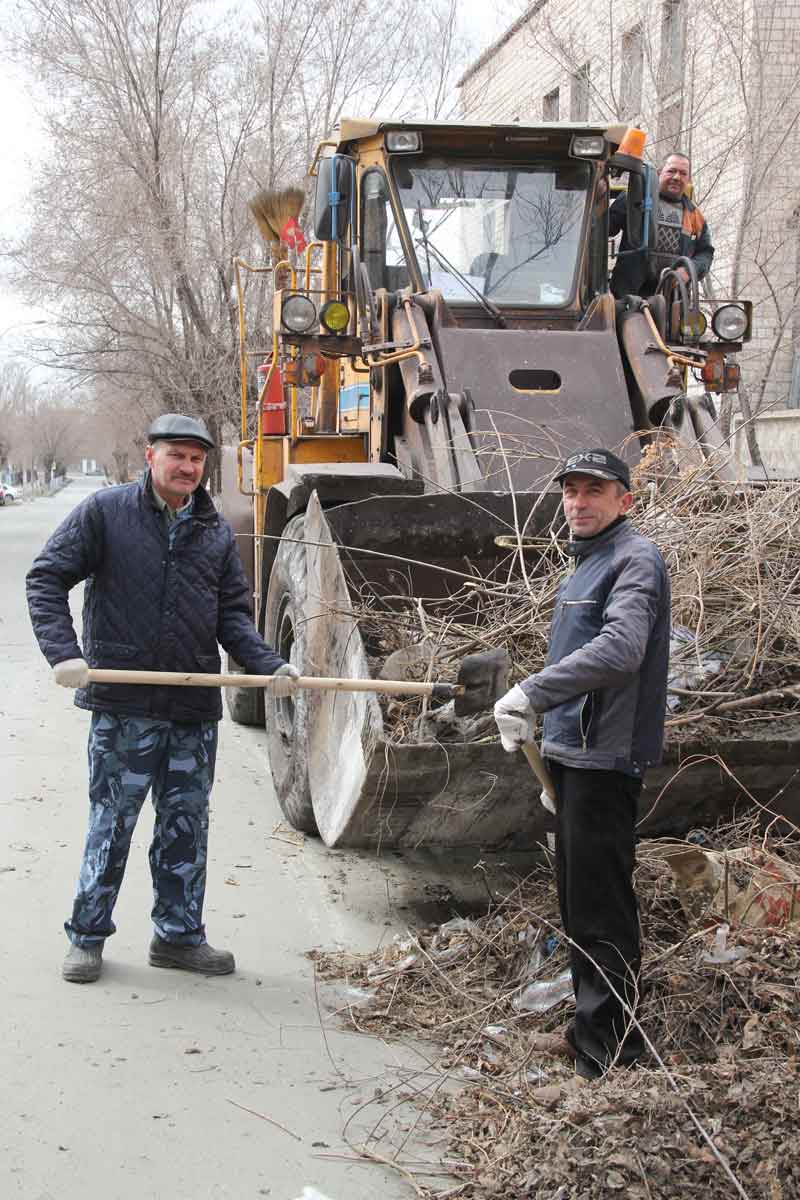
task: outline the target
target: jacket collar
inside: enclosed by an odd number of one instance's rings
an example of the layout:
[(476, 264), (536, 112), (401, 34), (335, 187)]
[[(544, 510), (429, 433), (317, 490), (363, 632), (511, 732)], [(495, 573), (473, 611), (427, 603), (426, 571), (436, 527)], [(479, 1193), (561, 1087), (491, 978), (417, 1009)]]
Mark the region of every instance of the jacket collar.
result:
[(566, 547), (567, 554), (576, 559), (581, 559), (595, 553), (622, 535), (630, 528), (627, 517), (622, 516), (593, 538), (579, 539), (571, 538)]
[[(695, 211), (696, 206), (692, 200), (686, 195), (682, 194), (680, 198), (680, 202), (684, 210), (691, 212)], [(659, 197), (662, 198), (659, 192)], [(672, 203), (678, 203), (676, 201)]]
[[(199, 485), (193, 494), (193, 509), (192, 518), (198, 520), (207, 520), (218, 517), (217, 511), (209, 494), (203, 485)], [(160, 513), (160, 507), (155, 498), (150, 468), (146, 468), (139, 486), (141, 495), (155, 511)]]

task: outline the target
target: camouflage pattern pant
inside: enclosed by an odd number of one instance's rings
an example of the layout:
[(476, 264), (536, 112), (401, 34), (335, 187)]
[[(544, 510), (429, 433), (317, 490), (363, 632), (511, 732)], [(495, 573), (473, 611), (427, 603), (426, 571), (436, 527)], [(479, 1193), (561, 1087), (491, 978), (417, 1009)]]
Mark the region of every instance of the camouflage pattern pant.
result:
[(217, 741), (217, 723), (212, 721), (189, 724), (93, 713), (88, 745), (90, 814), (88, 832), (71, 919), (64, 924), (71, 942), (83, 946), (98, 944), (115, 932), (112, 915), (124, 874), (133, 831), (146, 796), (151, 790), (156, 820), (149, 855), (154, 894), (153, 921), (157, 934), (168, 942), (195, 946), (206, 940), (202, 919), (206, 874), (209, 798), (214, 776)]

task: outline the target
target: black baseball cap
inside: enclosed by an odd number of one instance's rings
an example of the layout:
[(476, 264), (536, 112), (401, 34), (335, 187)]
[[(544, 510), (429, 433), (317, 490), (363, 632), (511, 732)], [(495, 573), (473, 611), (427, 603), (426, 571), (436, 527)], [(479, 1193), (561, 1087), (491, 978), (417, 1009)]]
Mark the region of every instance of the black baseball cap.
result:
[(148, 443), (152, 444), (158, 440), (177, 441), (188, 441), (200, 443), (207, 451), (215, 448), (214, 442), (204, 422), (198, 419), (175, 413), (167, 413), (161, 415), (154, 420), (148, 431)]
[(629, 465), (619, 457), (606, 449), (596, 448), (577, 451), (566, 459), (555, 479), (562, 484), (565, 477), (570, 474), (578, 473), (621, 482), (627, 490), (631, 490)]

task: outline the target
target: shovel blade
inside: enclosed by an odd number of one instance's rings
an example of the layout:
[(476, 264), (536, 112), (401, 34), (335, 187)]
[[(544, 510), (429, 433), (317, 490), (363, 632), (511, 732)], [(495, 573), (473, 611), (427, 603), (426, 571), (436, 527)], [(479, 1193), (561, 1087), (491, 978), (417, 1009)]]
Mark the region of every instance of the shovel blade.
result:
[(508, 690), (510, 666), (510, 656), (504, 648), (497, 648), (490, 651), (478, 652), (463, 658), (458, 677), (458, 683), (464, 690), (455, 698), (455, 715), (459, 717), (485, 711), (493, 706), (496, 700)]

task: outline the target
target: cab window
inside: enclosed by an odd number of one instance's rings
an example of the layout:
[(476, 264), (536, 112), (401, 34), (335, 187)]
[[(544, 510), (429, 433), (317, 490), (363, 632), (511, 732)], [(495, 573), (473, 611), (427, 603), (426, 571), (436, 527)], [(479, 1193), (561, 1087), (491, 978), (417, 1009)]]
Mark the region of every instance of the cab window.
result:
[(391, 292), (409, 286), (410, 278), (405, 255), (394, 218), (386, 177), (380, 167), (366, 171), (361, 180), (361, 232), (362, 260), (366, 266), (373, 289), (384, 288)]

